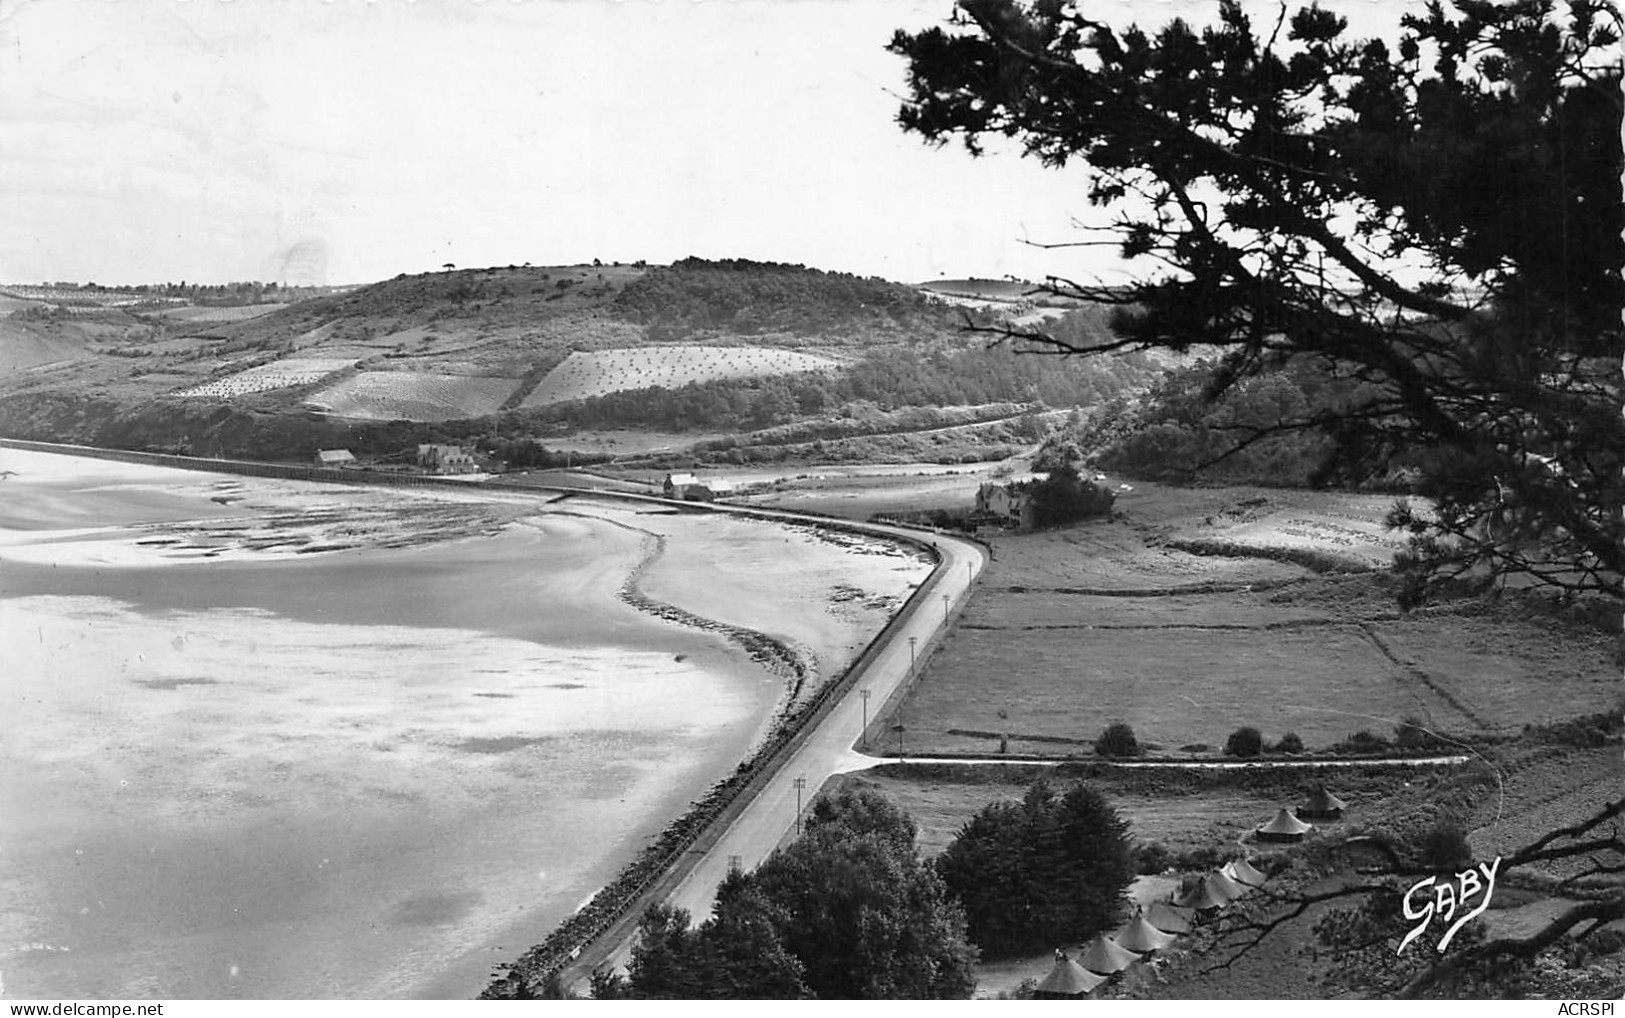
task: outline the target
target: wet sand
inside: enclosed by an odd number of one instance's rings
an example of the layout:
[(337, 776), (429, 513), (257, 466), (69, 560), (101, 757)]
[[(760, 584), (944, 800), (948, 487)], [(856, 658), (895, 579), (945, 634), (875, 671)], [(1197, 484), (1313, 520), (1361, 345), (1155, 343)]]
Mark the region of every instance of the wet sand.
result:
[[(203, 562), (178, 559), (146, 530), (118, 526), (117, 497), (75, 515), (79, 487), (128, 486), (130, 523), (181, 527), (218, 517), (208, 476), (75, 460), (73, 477), (37, 470), (42, 500), (29, 505), (26, 460), (65, 458), (3, 451), (6, 541), (0, 545), (0, 637), (6, 649), (0, 760), (0, 970), (12, 997), (470, 997), (495, 965), (539, 940), (746, 752), (766, 725), (785, 688), (718, 635), (650, 619), (614, 596), (647, 545), (634, 512), (572, 499), (569, 516), (527, 512), (490, 536), (296, 556), (240, 552)], [(724, 534), (727, 568), (711, 569), (705, 519), (668, 517), (670, 561), (657, 568), (664, 599), (741, 625), (826, 611), (828, 577), (845, 554), (856, 576), (888, 577), (880, 596), (907, 582), (907, 569), (871, 570), (884, 557), (828, 548), (805, 579), (778, 526), (739, 523)], [(840, 624), (785, 630), (831, 666), (885, 615), (873, 610)], [(369, 498), (377, 493), (245, 480), (252, 501)], [(59, 543), (49, 523), (107, 529)], [(463, 495), (482, 528), (492, 521), (489, 500)], [(725, 594), (744, 566), (758, 581), (742, 595)]]

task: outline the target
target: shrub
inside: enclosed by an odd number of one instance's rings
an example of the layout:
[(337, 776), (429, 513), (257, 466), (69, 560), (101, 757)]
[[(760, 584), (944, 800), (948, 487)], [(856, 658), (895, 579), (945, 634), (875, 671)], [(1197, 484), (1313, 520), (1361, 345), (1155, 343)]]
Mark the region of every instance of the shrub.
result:
[(1395, 727), (1395, 742), (1401, 750), (1426, 750), (1437, 749), (1441, 744), (1441, 740), (1433, 733), (1426, 728), (1423, 720), (1414, 716), (1406, 716)]
[(1415, 849), (1419, 863), (1436, 873), (1454, 872), (1464, 869), (1473, 861), (1473, 854), (1464, 829), (1459, 822), (1452, 817), (1445, 816), (1439, 819), (1421, 838)]
[(1109, 725), (1096, 740), (1094, 748), (1097, 754), (1105, 758), (1134, 757), (1141, 755), (1143, 751), (1132, 728), (1126, 722), (1118, 721)]
[(1250, 726), (1245, 726), (1232, 732), (1227, 740), (1224, 751), (1225, 755), (1246, 758), (1258, 757), (1261, 753), (1263, 746), (1262, 734), (1258, 729)]
[(1296, 733), (1288, 732), (1274, 745), (1274, 750), (1279, 753), (1303, 753), (1304, 747), (1301, 739)]
[(1173, 868), (1187, 872), (1209, 870), (1221, 866), (1227, 857), (1221, 850), (1212, 846), (1202, 846), (1175, 854), (1172, 861)]
[(1155, 875), (1166, 871), (1174, 864), (1175, 856), (1165, 845), (1159, 842), (1139, 842), (1134, 847), (1131, 854), (1136, 873), (1143, 875)]
[(1352, 753), (1372, 753), (1385, 751), (1391, 748), (1391, 743), (1385, 738), (1363, 729), (1342, 740), (1333, 748), (1339, 752)]

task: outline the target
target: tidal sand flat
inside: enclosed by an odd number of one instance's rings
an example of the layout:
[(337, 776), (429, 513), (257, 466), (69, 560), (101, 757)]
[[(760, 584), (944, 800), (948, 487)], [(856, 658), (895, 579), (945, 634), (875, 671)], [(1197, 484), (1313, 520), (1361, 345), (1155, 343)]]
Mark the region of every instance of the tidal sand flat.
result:
[[(209, 499), (222, 477), (72, 460), (76, 476), (39, 469), (46, 499), (75, 504), (75, 484), (132, 494), (131, 526), (118, 526), (115, 500), (100, 499), (94, 522), (64, 531), (12, 525), (0, 537), (0, 637), (7, 648), (0, 741), (0, 963), (8, 993), (23, 996), (193, 997), (473, 996), (495, 964), (540, 939), (751, 748), (786, 689), (720, 634), (652, 619), (617, 596), (646, 551), (646, 535), (592, 514), (616, 509), (573, 502), (570, 516), (542, 512), (539, 501), (464, 496), (474, 537), (446, 538), (446, 497), (432, 502), (435, 540), (412, 544), (409, 510), (348, 550), (303, 555), (254, 550), (228, 535), (220, 558), (186, 559), (161, 542), (233, 510), (247, 530), (310, 501), (366, 504), (380, 493), (240, 478), (243, 500), (225, 508)], [(800, 581), (794, 561), (760, 562), (769, 588), (750, 593), (773, 618), (827, 607), (826, 583)], [(50, 521), (51, 510), (30, 504), (29, 461), (65, 458), (5, 451), (0, 454), (9, 517)], [(730, 581), (697, 552), (682, 565), (691, 582), (662, 595), (703, 616)], [(797, 637), (834, 667), (855, 634)], [(727, 535), (731, 547), (777, 544), (782, 528), (761, 523)], [(667, 548), (709, 540), (699, 519)], [(383, 492), (398, 507), (412, 495)]]

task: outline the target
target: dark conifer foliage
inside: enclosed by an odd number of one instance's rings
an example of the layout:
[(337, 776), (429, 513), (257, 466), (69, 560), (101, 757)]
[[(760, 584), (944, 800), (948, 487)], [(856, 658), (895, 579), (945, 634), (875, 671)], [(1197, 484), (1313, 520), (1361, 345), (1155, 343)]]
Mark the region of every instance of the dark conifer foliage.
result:
[(938, 144), (956, 138), (976, 153), (988, 134), (1016, 139), (1029, 155), (1055, 168), (1086, 163), (1091, 201), (1116, 211), (1107, 239), (1150, 266), (1143, 284), (1113, 291), (1052, 278), (1053, 292), (1121, 305), (1110, 341), (1083, 343), (1026, 329), (990, 329), (1038, 351), (1085, 352), (1211, 344), (1224, 350), (1207, 396), (1283, 364), (1308, 361), (1327, 376), (1362, 383), (1357, 400), (1243, 424), (1231, 437), (1236, 448), (1305, 427), (1321, 430), (1333, 444), (1316, 480), (1350, 482), (1383, 473), (1397, 456), (1413, 458), (1434, 513), (1397, 510), (1393, 522), (1412, 531), (1412, 551), (1400, 562), (1415, 601), (1438, 579), (1509, 577), (1558, 589), (1625, 595), (1620, 374), (1622, 282), (1619, 14), (1604, 0), (1429, 3), (1404, 14), (1397, 43), (1349, 38), (1343, 18), (1310, 6), (1255, 24), (1238, 3), (1219, 3), (1217, 23), (1201, 30), (1177, 19), (1155, 30), (1107, 25), (1067, 0), (962, 0), (949, 26), (895, 35), (890, 48), (908, 63), (909, 100), (898, 115), (902, 127)]
[(772, 855), (752, 873), (734, 873), (719, 887), (713, 916), (694, 930), (685, 911), (654, 905), (644, 915), (626, 978), (600, 977), (593, 982), (595, 998), (746, 999), (931, 999), (968, 997), (974, 988), (975, 949), (966, 942), (963, 911), (948, 895), (936, 872), (917, 857), (914, 822), (877, 793), (847, 790), (818, 799), (810, 809), (803, 836)]
[(1128, 824), (1101, 794), (1082, 783), (1059, 795), (1041, 780), (1030, 787), (1022, 801), (995, 802), (978, 812), (937, 860), (937, 868), (949, 890), (964, 904), (970, 938), (989, 958), (1034, 953), (1085, 940), (1116, 925), (1123, 918), (1127, 889), (1135, 875)]

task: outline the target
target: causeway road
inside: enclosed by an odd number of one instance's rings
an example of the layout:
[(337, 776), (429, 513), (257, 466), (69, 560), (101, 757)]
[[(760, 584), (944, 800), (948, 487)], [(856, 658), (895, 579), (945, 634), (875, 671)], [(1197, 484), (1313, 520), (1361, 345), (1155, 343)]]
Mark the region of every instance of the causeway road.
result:
[[(881, 729), (875, 722), (906, 695), (911, 680), (968, 596), (974, 580), (986, 564), (986, 552), (979, 545), (944, 535), (876, 524), (841, 524), (876, 536), (934, 543), (941, 562), (899, 615), (836, 704), (819, 720), (802, 731), (799, 744), (720, 834), (703, 838), (651, 899), (686, 909), (697, 923), (709, 916), (716, 889), (734, 864), (748, 870), (758, 865), (795, 830), (799, 813), (832, 775), (862, 768), (874, 760), (862, 751), (866, 718), (874, 749), (895, 748), (898, 732)], [(589, 973), (610, 966), (623, 969), (630, 956), (631, 936), (644, 906), (638, 906), (590, 946), (561, 975), (564, 986), (584, 994)], [(753, 509), (739, 514), (800, 524), (821, 524), (829, 521), (787, 512)]]

